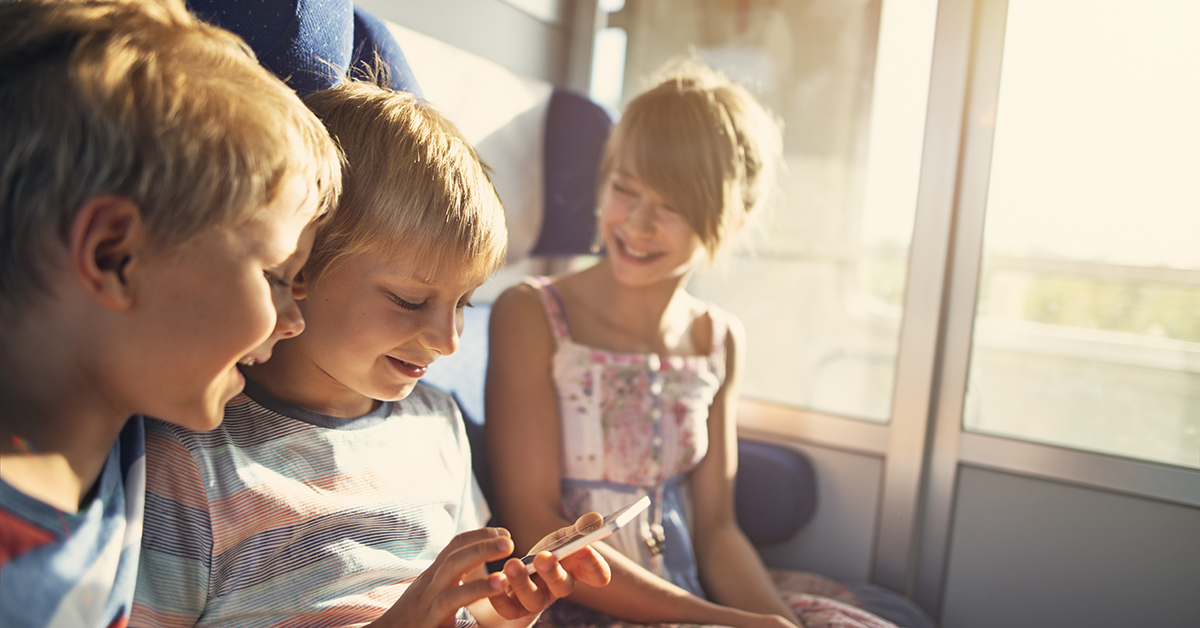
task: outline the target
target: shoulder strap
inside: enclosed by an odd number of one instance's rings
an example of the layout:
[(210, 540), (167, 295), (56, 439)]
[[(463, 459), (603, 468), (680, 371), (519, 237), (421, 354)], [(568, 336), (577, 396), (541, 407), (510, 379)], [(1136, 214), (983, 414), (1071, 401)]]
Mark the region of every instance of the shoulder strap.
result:
[(710, 356), (714, 368), (719, 379), (723, 382), (725, 377), (726, 355), (726, 342), (728, 335), (728, 313), (716, 305), (708, 303), (708, 312), (712, 328), (712, 340)]
[(570, 341), (571, 337), (569, 323), (561, 297), (557, 290), (544, 275), (526, 278), (525, 283), (533, 287), (537, 293), (545, 310), (555, 337), (558, 342)]
[(725, 344), (728, 334), (728, 315), (724, 310), (717, 306), (710, 303), (708, 306), (708, 312), (712, 327), (712, 348), (711, 353), (715, 356), (719, 355), (723, 358), (725, 351)]

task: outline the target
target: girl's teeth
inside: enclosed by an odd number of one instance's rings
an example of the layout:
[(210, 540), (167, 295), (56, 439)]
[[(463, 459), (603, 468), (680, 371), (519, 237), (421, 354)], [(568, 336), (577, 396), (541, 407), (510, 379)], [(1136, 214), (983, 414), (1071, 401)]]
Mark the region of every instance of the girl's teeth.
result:
[(645, 252), (639, 252), (632, 249), (627, 246), (626, 245), (625, 250), (630, 256), (640, 259), (645, 259), (651, 256), (653, 253)]

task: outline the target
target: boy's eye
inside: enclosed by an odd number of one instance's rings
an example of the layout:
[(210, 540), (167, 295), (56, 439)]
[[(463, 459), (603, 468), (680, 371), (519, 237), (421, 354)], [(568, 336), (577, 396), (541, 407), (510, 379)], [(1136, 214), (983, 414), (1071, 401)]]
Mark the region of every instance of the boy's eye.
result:
[(424, 307), (424, 303), (416, 303), (406, 300), (392, 294), (392, 300), (403, 309), (413, 311), (419, 311)]
[(268, 282), (273, 288), (286, 289), (291, 288), (291, 281), (286, 280), (279, 277), (268, 271), (264, 271), (264, 275)]
[(473, 304), (469, 301), (460, 301), (457, 305), (457, 309), (474, 308)]

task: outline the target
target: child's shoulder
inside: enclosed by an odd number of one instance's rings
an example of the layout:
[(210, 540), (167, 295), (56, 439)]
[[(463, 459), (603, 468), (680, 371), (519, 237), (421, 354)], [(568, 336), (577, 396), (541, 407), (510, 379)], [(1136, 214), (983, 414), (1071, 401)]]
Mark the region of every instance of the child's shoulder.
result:
[(496, 299), (491, 307), (491, 319), (509, 327), (531, 325), (544, 325), (544, 312), (547, 300), (561, 303), (561, 294), (555, 286), (555, 279), (541, 276), (532, 276), (504, 290)]
[(554, 290), (555, 278), (537, 275), (531, 275), (503, 290), (496, 300), (497, 304), (513, 302), (513, 301), (534, 302), (539, 299), (539, 293), (549, 290)]
[(705, 339), (711, 339), (710, 352), (727, 352), (732, 348), (744, 345), (745, 332), (744, 327), (737, 315), (714, 303), (689, 295), (692, 300), (690, 308), (692, 318), (693, 338), (703, 346)]

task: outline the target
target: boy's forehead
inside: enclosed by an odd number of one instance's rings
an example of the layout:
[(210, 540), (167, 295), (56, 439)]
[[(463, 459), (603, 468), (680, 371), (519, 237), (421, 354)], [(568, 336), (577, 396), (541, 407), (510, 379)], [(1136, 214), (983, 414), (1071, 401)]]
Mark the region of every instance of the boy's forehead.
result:
[(423, 251), (408, 249), (402, 249), (391, 253), (380, 251), (376, 252), (381, 272), (391, 277), (430, 286), (459, 285), (473, 289), (484, 283), (490, 275), (490, 269), (483, 268), (473, 260), (447, 250), (439, 251)]

